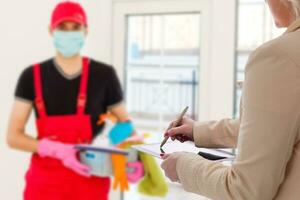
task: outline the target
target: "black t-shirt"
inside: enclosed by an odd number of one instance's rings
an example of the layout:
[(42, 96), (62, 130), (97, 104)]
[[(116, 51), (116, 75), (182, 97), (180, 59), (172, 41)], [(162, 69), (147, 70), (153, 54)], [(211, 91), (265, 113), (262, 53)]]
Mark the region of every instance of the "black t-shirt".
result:
[[(75, 114), (77, 110), (77, 99), (81, 76), (81, 72), (71, 77), (63, 73), (62, 69), (57, 64), (54, 59), (50, 59), (41, 63), (41, 73), (43, 96), (45, 103), (46, 111), (49, 116), (54, 115), (64, 115)], [(87, 94), (87, 100), (85, 113), (91, 115), (91, 120), (94, 138), (102, 130), (103, 126), (98, 126), (97, 123), (100, 115), (107, 112), (108, 107), (118, 104), (123, 100), (122, 90), (118, 79), (114, 69), (110, 66), (91, 59), (89, 66), (89, 76)], [(18, 81), (15, 93), (16, 98), (19, 99), (33, 102), (35, 98), (35, 94), (33, 80), (33, 67), (30, 66), (23, 71)], [(35, 105), (34, 104), (35, 115), (38, 116)]]

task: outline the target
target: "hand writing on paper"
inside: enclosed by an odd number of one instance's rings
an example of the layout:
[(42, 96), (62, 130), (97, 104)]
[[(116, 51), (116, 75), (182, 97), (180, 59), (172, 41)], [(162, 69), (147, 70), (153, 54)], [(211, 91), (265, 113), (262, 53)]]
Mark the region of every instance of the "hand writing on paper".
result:
[(190, 141), (194, 141), (193, 132), (194, 120), (188, 117), (183, 117), (183, 118), (180, 124), (176, 127), (172, 126), (174, 122), (171, 123), (165, 134), (165, 136), (170, 136), (173, 141), (176, 139), (180, 141), (181, 142)]

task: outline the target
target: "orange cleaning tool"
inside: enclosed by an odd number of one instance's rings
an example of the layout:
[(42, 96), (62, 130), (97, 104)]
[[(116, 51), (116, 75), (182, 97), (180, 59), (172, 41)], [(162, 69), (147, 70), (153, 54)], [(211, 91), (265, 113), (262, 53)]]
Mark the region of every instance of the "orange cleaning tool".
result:
[(105, 121), (106, 120), (110, 120), (114, 123), (118, 122), (117, 121), (117, 118), (112, 114), (109, 112), (108, 112), (104, 114), (100, 114), (98, 118), (97, 125), (100, 126), (98, 125), (103, 125)]
[(112, 154), (111, 156), (112, 160), (114, 175), (113, 189), (116, 190), (118, 187), (119, 186), (121, 191), (123, 192), (129, 190), (129, 186), (126, 173), (126, 169), (127, 157), (123, 155), (116, 154)]

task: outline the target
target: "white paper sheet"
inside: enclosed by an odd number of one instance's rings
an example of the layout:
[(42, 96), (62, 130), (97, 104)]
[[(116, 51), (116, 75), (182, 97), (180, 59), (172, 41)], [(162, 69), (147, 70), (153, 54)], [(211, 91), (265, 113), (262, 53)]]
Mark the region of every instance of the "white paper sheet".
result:
[[(215, 155), (217, 156), (226, 157), (226, 160), (232, 160), (234, 159), (234, 155), (222, 149), (215, 149), (201, 148), (197, 148), (193, 142), (188, 142), (182, 143), (178, 141), (169, 141), (171, 142), (167, 142), (163, 147), (163, 150), (168, 154), (176, 152), (188, 152), (197, 154), (200, 152), (202, 152)], [(133, 148), (137, 150), (151, 155), (155, 157), (160, 158), (161, 151), (160, 150), (160, 144), (162, 143), (154, 143), (152, 144), (134, 145)]]

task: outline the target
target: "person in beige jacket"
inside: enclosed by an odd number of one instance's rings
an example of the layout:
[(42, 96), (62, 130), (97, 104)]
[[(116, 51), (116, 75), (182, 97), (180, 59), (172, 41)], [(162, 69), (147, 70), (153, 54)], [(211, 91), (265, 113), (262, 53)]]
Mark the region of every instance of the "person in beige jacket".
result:
[(221, 147), (238, 148), (236, 159), (231, 166), (226, 166), (221, 163), (209, 161), (198, 155), (190, 153), (176, 153), (163, 156), (164, 161), (161, 166), (171, 181), (180, 182), (186, 191), (196, 193), (217, 200), (300, 200), (300, 27), (299, 8), (300, 0), (266, 0), (269, 6), (278, 27), (288, 27), (285, 34), (263, 45), (253, 52), (246, 67), (245, 81), (243, 86), (242, 111), (240, 119), (226, 119), (218, 121), (199, 123), (185, 116), (180, 126), (167, 130), (166, 135), (185, 142), (185, 138), (194, 141), (197, 147)]

